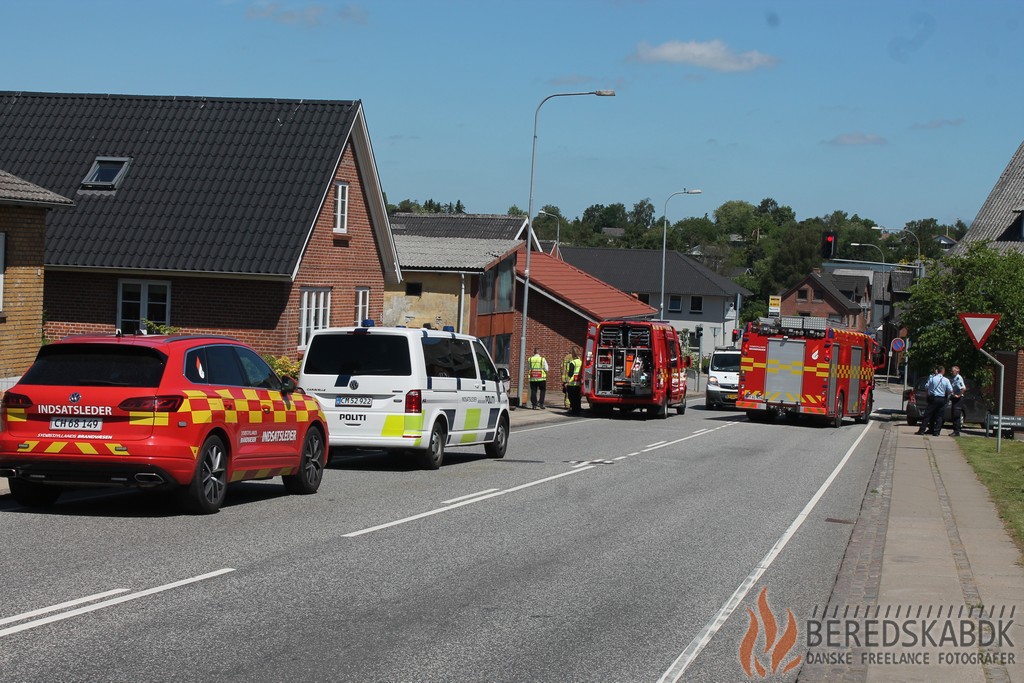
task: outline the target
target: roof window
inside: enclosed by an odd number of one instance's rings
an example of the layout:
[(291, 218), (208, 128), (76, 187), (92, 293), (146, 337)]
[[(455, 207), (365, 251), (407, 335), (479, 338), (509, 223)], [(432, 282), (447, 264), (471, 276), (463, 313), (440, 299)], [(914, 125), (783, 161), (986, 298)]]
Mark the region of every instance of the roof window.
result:
[(131, 159), (126, 157), (97, 157), (88, 173), (82, 182), (81, 189), (86, 190), (116, 190), (123, 179), (130, 163)]

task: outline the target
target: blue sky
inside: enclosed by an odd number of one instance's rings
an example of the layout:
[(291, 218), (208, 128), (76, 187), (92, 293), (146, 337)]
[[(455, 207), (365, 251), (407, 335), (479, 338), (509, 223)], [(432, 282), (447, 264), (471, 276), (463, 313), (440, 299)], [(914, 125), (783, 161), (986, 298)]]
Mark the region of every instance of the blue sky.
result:
[(470, 213), (503, 213), (511, 206), (528, 207), (534, 115), (542, 99), (554, 93), (615, 89), (616, 97), (557, 97), (540, 107), (534, 206), (557, 205), (568, 218), (579, 216), (589, 205), (651, 201), (660, 217), (670, 194), (685, 188), (701, 188), (703, 195), (674, 197), (667, 205), (670, 220), (713, 213), (724, 201), (773, 199), (794, 209), (800, 219), (846, 210), (893, 229), (920, 218), (971, 222), (1024, 136), (1024, 3), (1017, 0), (796, 0), (775, 2), (658, 0), (278, 0), (271, 2), (244, 0), (14, 0), (0, 4), (2, 90), (362, 100), (381, 180), (389, 200), (462, 201)]

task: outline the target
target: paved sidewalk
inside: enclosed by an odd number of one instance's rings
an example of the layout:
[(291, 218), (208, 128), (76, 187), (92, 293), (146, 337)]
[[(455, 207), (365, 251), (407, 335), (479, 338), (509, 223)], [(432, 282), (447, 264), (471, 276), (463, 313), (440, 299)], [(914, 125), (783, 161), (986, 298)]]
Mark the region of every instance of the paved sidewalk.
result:
[[(919, 635), (915, 644), (901, 629), (894, 644), (850, 646), (852, 656), (847, 663), (804, 665), (799, 681), (886, 682), (1024, 682), (1024, 573), (1019, 549), (1013, 544), (988, 495), (952, 436), (917, 436), (907, 423), (878, 421), (876, 425), (885, 432), (876, 465), (826, 613), (837, 614), (844, 627), (852, 620), (864, 629), (867, 619), (888, 620)], [(981, 619), (997, 624), (996, 631), (983, 629), (986, 638), (994, 641), (1000, 624), (1005, 627), (1003, 646), (981, 646), (961, 629), (975, 629)], [(924, 624), (932, 624), (931, 641), (922, 645)], [(978, 434), (961, 438), (986, 438)]]

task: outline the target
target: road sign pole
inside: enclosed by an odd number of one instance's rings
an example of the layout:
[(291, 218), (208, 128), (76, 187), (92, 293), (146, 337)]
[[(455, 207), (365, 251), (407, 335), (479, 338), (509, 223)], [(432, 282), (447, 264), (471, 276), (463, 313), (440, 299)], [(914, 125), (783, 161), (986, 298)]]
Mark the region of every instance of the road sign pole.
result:
[(997, 424), (997, 453), (1001, 452), (1002, 419), (1003, 413), (1003, 401), (1004, 365), (980, 347), (977, 349), (994, 363), (999, 366), (1000, 371), (998, 407)]

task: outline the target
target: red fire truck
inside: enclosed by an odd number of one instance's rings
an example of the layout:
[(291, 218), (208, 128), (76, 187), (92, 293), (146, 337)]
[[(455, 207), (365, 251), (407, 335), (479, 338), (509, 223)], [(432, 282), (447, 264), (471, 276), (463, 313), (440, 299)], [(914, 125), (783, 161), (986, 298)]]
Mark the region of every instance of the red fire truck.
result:
[(589, 324), (584, 359), (584, 373), (583, 394), (587, 399), (591, 410), (599, 414), (608, 414), (614, 406), (625, 412), (645, 407), (650, 415), (667, 418), (669, 409), (674, 406), (678, 414), (685, 414), (687, 385), (686, 373), (691, 364), (691, 358), (683, 353), (677, 331), (669, 323), (662, 321), (642, 321), (613, 320)]
[(780, 414), (790, 417), (801, 415), (820, 416), (838, 428), (844, 416), (853, 417), (860, 423), (866, 422), (873, 409), (874, 372), (882, 366), (884, 354), (880, 345), (870, 336), (855, 331), (832, 327), (825, 318), (794, 316), (763, 318), (747, 324), (743, 337), (737, 407), (745, 410), (749, 419), (755, 421), (770, 421)]

